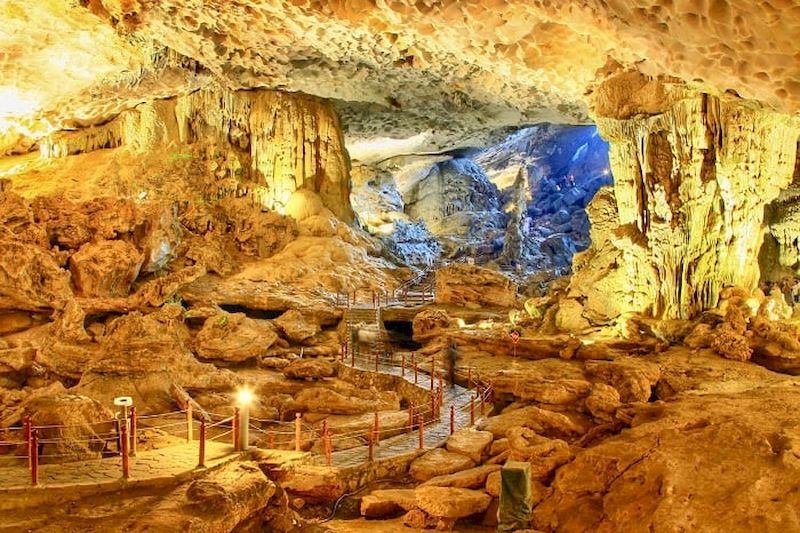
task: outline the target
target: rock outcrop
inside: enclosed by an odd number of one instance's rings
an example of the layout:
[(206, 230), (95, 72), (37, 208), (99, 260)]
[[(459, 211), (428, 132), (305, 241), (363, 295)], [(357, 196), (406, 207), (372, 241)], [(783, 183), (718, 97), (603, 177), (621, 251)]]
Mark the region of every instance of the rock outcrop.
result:
[(455, 264), (436, 271), (436, 304), (457, 304), (475, 308), (483, 306), (498, 307), (511, 307), (515, 306), (517, 288), (515, 283), (502, 274), (488, 269), (466, 264)]
[[(592, 230), (592, 247), (575, 259), (575, 273), (568, 294), (586, 298), (586, 317), (605, 323), (625, 312), (639, 312), (662, 318), (689, 318), (717, 304), (723, 287), (733, 285), (753, 289), (759, 281), (758, 256), (763, 236), (764, 208), (791, 180), (794, 170), (800, 122), (792, 118), (742, 104), (726, 97), (718, 98), (708, 95), (687, 95), (683, 87), (666, 84), (657, 108), (646, 108), (646, 102), (635, 100), (630, 104), (647, 115), (633, 118), (622, 109), (598, 107), (598, 128), (611, 143), (611, 157), (614, 179), (614, 203), (602, 197), (590, 213), (593, 223), (601, 212), (605, 220), (618, 217), (617, 228)], [(623, 73), (606, 81), (598, 90), (598, 98), (628, 80)]]

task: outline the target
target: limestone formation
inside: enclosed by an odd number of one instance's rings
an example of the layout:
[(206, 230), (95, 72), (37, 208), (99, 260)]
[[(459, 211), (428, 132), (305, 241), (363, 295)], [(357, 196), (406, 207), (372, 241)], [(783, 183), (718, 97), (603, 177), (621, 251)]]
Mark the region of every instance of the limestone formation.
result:
[(448, 438), (446, 445), (448, 451), (461, 454), (466, 456), (473, 460), (476, 464), (480, 464), (494, 438), (491, 433), (483, 431), (477, 431), (470, 429), (465, 429), (455, 433)]
[(429, 486), (424, 486), (416, 490), (417, 503), (420, 509), (432, 516), (457, 519), (484, 512), (488, 507), (491, 498), (483, 492), (465, 489)]
[(459, 304), (475, 308), (480, 306), (513, 307), (516, 302), (516, 285), (502, 274), (480, 267), (464, 264), (455, 264), (436, 272), (436, 302), (442, 304)]
[(420, 481), (426, 481), (436, 477), (450, 474), (476, 466), (475, 462), (467, 456), (437, 448), (426, 453), (426, 454), (412, 462), (409, 472), (414, 478)]
[[(576, 275), (570, 284), (570, 294), (586, 297), (586, 317), (604, 323), (626, 312), (639, 312), (662, 318), (690, 318), (718, 304), (722, 287), (733, 285), (754, 289), (759, 279), (757, 259), (763, 237), (764, 206), (790, 183), (794, 170), (800, 124), (792, 118), (709, 95), (685, 95), (685, 89), (665, 83), (658, 107), (643, 118), (632, 118), (618, 109), (598, 109), (598, 128), (610, 140), (615, 202), (598, 205), (597, 213), (617, 212), (618, 228), (606, 224), (592, 234), (593, 247), (576, 261)], [(627, 80), (625, 73), (604, 82), (607, 91)]]
[(232, 313), (220, 312), (206, 318), (202, 328), (197, 334), (195, 340), (197, 354), (204, 359), (234, 362), (240, 362), (263, 355), (278, 338), (274, 328), (270, 323), (249, 318), (242, 313)]

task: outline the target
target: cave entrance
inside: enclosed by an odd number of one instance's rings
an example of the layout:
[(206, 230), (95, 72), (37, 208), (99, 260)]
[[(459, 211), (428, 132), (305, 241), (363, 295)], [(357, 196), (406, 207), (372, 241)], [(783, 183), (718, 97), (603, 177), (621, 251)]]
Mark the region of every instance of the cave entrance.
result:
[(423, 346), (413, 340), (413, 329), (411, 321), (393, 320), (383, 320), (384, 328), (387, 334), (387, 339), (389, 343), (404, 350), (417, 350)]

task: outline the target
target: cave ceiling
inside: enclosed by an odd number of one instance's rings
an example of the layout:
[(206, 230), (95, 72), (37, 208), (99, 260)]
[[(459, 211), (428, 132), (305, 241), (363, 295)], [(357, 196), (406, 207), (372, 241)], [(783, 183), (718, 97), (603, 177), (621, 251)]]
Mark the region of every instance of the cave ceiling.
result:
[(790, 114), (800, 109), (800, 55), (795, 39), (800, 27), (800, 2), (775, 0), (747, 2), (666, 0), (654, 1), (591, 0), (579, 3), (542, 0), (409, 1), (403, 0), (81, 0), (1, 0), (0, 11), (0, 153), (24, 150), (48, 132), (102, 122), (141, 102), (186, 93), (214, 82), (230, 89), (265, 88), (303, 92), (334, 100), (343, 121), (352, 156), (366, 160), (387, 152), (408, 153), (431, 152), (477, 144), (519, 125), (541, 122), (582, 123), (591, 122), (590, 95), (604, 76), (620, 68), (637, 70), (649, 76), (668, 76), (705, 92), (734, 94)]

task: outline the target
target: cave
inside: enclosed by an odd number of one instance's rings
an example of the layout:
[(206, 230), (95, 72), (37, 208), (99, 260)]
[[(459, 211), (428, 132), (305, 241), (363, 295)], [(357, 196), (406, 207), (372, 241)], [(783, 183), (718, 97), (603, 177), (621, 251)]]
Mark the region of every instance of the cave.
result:
[(0, 8), (0, 328), (0, 531), (447, 531), (630, 532), (647, 531), (800, 532), (800, 120), (799, 1), (640, 2), (273, 0), (206, 2), (127, 0), (3, 0)]

